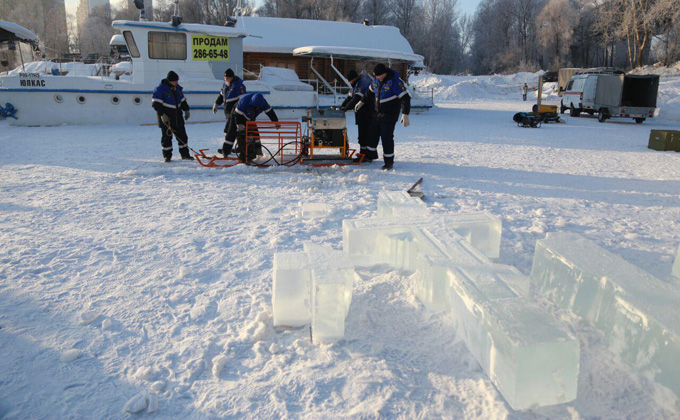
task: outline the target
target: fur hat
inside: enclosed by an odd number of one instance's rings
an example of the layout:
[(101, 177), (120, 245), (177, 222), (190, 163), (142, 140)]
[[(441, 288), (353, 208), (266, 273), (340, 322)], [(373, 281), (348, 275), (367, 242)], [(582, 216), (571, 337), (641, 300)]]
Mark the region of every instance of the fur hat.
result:
[(169, 71), (166, 78), (167, 78), (167, 80), (171, 82), (180, 80), (178, 74), (173, 71)]
[(235, 75), (232, 69), (230, 68), (224, 72), (224, 77), (235, 77)]
[(353, 68), (351, 71), (350, 69), (346, 76), (349, 81), (351, 81), (360, 76), (358, 74)]

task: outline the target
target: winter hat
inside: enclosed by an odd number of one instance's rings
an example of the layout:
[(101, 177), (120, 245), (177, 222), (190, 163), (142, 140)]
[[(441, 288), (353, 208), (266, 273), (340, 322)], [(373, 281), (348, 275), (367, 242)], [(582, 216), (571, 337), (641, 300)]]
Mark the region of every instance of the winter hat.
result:
[(169, 71), (167, 75), (167, 80), (171, 82), (180, 80), (179, 79), (179, 76), (173, 71)]
[(230, 68), (224, 72), (224, 77), (234, 77), (235, 75), (232, 69)]
[(387, 68), (384, 64), (380, 63), (379, 63), (374, 67), (373, 72), (373, 73), (375, 76), (379, 76), (383, 74), (387, 73)]
[(353, 69), (351, 71), (350, 69), (348, 73), (347, 74), (347, 78), (349, 81), (353, 80), (358, 77), (358, 73)]

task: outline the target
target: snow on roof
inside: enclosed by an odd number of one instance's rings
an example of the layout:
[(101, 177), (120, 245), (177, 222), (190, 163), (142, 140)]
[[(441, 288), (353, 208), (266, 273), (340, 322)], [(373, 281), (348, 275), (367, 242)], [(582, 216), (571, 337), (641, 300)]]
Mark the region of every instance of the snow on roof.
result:
[(384, 53), (415, 55), (409, 43), (401, 34), (398, 28), (390, 26), (367, 26), (359, 23), (314, 20), (261, 17), (239, 17), (235, 27), (252, 35), (243, 40), (243, 52), (264, 52), (292, 54), (295, 49), (312, 45), (319, 45), (325, 48), (336, 47), (370, 50), (378, 50)]
[(382, 50), (365, 48), (343, 47), (321, 46), (305, 46), (293, 50), (293, 55), (298, 55), (314, 57), (327, 57), (332, 56), (338, 59), (348, 59), (374, 61), (377, 59), (381, 59), (398, 61), (402, 61), (410, 63), (422, 63), (424, 57), (420, 55), (416, 54), (397, 51)]
[(115, 29), (120, 30), (135, 28), (163, 30), (168, 31), (174, 31), (188, 33), (195, 33), (207, 35), (233, 37), (246, 37), (248, 34), (236, 28), (210, 25), (183, 23), (176, 27), (169, 22), (141, 21), (130, 21), (116, 20), (111, 24)]
[(122, 34), (117, 34), (113, 35), (109, 43), (110, 46), (125, 46), (126, 44), (124, 37)]
[(26, 28), (14, 23), (2, 20), (0, 20), (0, 29), (4, 30), (12, 34), (17, 38), (24, 41), (31, 42), (39, 42), (39, 37), (34, 33)]

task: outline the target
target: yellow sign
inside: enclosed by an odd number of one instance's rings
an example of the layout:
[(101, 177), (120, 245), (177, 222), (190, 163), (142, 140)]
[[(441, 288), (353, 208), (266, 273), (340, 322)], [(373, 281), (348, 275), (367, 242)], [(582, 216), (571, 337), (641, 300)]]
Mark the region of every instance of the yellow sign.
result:
[(225, 37), (210, 36), (204, 35), (192, 35), (192, 61), (229, 61), (229, 38)]

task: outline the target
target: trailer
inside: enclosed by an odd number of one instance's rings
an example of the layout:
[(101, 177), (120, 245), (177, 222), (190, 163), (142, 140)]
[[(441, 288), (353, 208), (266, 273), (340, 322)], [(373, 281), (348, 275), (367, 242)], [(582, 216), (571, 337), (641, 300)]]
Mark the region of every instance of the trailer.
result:
[(619, 73), (607, 73), (605, 74), (578, 74), (572, 77), (566, 88), (560, 107), (562, 113), (569, 108), (571, 116), (577, 117), (583, 112), (593, 115), (597, 114), (599, 122), (603, 122), (610, 118), (617, 117), (634, 119), (636, 123), (642, 123), (648, 118), (653, 118), (659, 113), (656, 107), (659, 83), (659, 75), (627, 75)]

